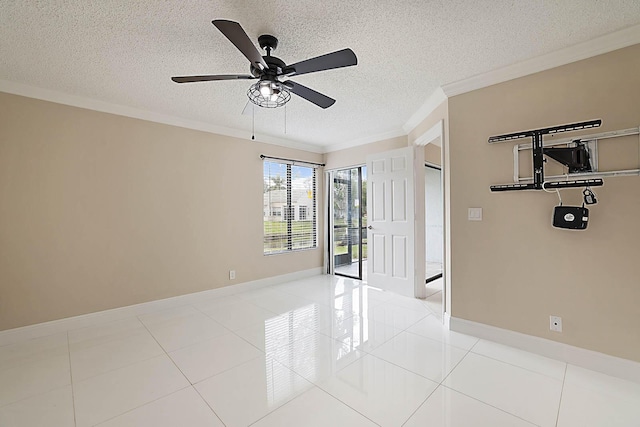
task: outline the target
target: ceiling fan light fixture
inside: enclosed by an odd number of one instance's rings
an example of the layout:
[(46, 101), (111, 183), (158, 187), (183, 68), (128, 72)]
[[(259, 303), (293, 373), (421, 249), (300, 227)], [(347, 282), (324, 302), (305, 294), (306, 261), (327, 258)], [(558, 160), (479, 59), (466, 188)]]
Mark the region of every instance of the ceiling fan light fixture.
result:
[(266, 81), (263, 81), (259, 82), (259, 90), (261, 94), (264, 98), (270, 97), (273, 93), (273, 84), (270, 82)]
[(290, 90), (279, 81), (272, 81), (262, 80), (252, 85), (247, 92), (248, 97), (254, 104), (264, 108), (275, 108), (283, 106), (291, 99)]

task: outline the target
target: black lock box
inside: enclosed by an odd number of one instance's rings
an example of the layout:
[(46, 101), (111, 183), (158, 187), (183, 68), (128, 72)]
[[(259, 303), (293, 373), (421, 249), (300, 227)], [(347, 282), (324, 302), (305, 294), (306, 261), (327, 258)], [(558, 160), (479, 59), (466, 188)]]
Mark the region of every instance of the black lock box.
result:
[(573, 206), (556, 206), (554, 210), (553, 221), (553, 226), (557, 228), (580, 230), (583, 230), (587, 228), (589, 216), (589, 208)]

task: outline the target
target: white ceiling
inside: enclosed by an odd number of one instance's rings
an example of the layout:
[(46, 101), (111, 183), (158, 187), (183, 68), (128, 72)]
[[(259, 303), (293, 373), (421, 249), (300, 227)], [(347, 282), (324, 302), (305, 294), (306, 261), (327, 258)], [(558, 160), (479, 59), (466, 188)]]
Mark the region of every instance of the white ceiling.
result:
[(238, 20), (252, 40), (265, 33), (277, 36), (281, 43), (274, 53), (288, 64), (347, 47), (356, 51), (358, 66), (296, 77), (296, 81), (337, 99), (336, 104), (325, 111), (296, 96), (286, 107), (286, 135), (283, 109), (265, 111), (255, 117), (256, 136), (279, 138), (324, 147), (397, 132), (438, 87), (598, 37), (640, 23), (640, 0), (587, 1), (583, 0), (420, 0), (372, 1), (316, 0), (208, 0), (101, 0), (0, 0), (0, 79), (133, 108), (242, 131), (248, 139), (251, 134), (251, 116), (242, 115), (249, 81), (226, 81), (177, 85), (169, 80), (174, 75), (248, 73), (248, 60), (210, 23), (214, 19)]

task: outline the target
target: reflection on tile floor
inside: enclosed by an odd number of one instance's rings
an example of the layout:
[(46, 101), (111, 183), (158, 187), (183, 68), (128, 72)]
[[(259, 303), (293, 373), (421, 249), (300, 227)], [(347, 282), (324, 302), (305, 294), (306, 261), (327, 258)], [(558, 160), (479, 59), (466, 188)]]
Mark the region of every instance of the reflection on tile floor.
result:
[(135, 317), (94, 324), (85, 328), (0, 346), (0, 426), (249, 426), (494, 426), (637, 426), (640, 419), (640, 385), (442, 328), (441, 318), (442, 281), (429, 283), (427, 300), (411, 299), (385, 292), (355, 280), (334, 276), (318, 276), (225, 297), (203, 299), (194, 304), (179, 303)]
[[(354, 260), (351, 264), (346, 264), (335, 267), (335, 272), (338, 274), (355, 278), (359, 277), (360, 268), (358, 260)], [(428, 279), (443, 273), (443, 264), (439, 262), (426, 262), (426, 266), (425, 277)], [(362, 280), (367, 283), (367, 259), (362, 260)]]

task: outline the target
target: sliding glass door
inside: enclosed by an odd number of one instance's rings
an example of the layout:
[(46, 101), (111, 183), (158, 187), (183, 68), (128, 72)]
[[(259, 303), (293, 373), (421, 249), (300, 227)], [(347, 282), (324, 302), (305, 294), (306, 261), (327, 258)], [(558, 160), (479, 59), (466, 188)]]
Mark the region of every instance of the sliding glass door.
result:
[(366, 166), (340, 170), (333, 172), (332, 195), (333, 202), (332, 209), (332, 236), (335, 274), (366, 280), (366, 260), (367, 256), (366, 227)]

